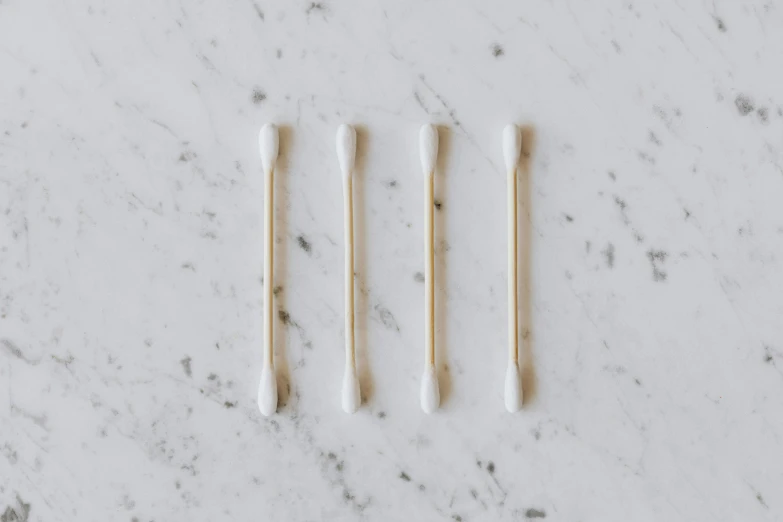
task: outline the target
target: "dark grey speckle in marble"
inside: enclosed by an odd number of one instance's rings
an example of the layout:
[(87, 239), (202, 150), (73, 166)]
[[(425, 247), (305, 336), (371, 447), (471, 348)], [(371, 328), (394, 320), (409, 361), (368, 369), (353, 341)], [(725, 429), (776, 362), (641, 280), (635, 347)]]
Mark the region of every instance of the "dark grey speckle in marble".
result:
[(13, 467), (18, 461), (18, 453), (7, 441), (0, 451), (2, 454), (8, 461)]
[(252, 103), (256, 105), (260, 104), (267, 99), (267, 95), (263, 91), (258, 88), (255, 88), (252, 93), (251, 98)]
[(11, 355), (19, 359), (28, 364), (33, 366), (37, 365), (41, 361), (27, 358), (20, 348), (9, 339), (0, 339), (0, 342)]
[(392, 330), (400, 331), (399, 326), (394, 316), (390, 310), (379, 304), (375, 305), (375, 309), (378, 313), (381, 321), (383, 325)]
[(615, 257), (615, 248), (613, 244), (609, 243), (606, 248), (602, 253), (604, 255), (607, 265), (610, 269), (614, 267)]
[(192, 377), (192, 373), (191, 364), (192, 360), (190, 356), (187, 356), (180, 361), (180, 362), (187, 377)]
[(311, 244), (303, 234), (301, 234), (295, 239), (297, 239), (297, 243), (300, 248), (304, 251), (309, 254), (312, 252), (312, 246)]
[(261, 8), (254, 2), (253, 5), (254, 9), (261, 20), (263, 21), (265, 20), (265, 16)]
[(735, 100), (735, 104), (740, 115), (745, 116), (752, 112), (755, 108), (754, 105), (749, 97), (743, 94), (739, 94)]
[(298, 331), (303, 343), (305, 348), (312, 349), (312, 341), (309, 340), (306, 332), (303, 326), (293, 319), (288, 311), (281, 308), (278, 312), (278, 317), (281, 322), (286, 326), (290, 326), (294, 328)]
[(647, 153), (643, 151), (638, 151), (637, 154), (638, 158), (642, 161), (651, 165), (655, 165), (656, 161), (654, 157)]
[(774, 365), (774, 358), (772, 354), (769, 346), (765, 345), (764, 344), (765, 355), (764, 360), (766, 363)]
[(660, 268), (660, 264), (664, 262), (668, 256), (667, 252), (660, 250), (652, 250), (652, 249), (647, 252), (647, 256), (653, 268), (653, 281), (660, 282), (666, 281), (667, 277), (667, 273)]
[(2, 343), (5, 347), (7, 351), (15, 357), (20, 359), (24, 359), (22, 351), (13, 343), (7, 339), (2, 339)]
[(311, 2), (307, 8), (305, 12), (308, 16), (314, 11), (321, 12), (323, 13), (328, 12), (328, 7), (325, 3), (319, 2)]
[(7, 506), (4, 512), (0, 516), (0, 522), (28, 522), (31, 510), (31, 506), (30, 503), (25, 503), (20, 496), (16, 493), (16, 506)]

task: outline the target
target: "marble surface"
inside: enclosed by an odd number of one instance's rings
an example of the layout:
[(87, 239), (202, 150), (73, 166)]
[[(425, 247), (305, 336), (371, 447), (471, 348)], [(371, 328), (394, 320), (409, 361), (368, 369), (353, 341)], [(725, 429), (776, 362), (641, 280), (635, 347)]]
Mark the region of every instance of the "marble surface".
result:
[[(783, 209), (780, 203), (783, 186), (783, 5), (779, 2), (403, 2), (387, 3), (233, 1), (229, 2), (0, 1), (0, 474), (0, 515), (3, 521), (426, 520), (666, 521), (783, 519)], [(525, 126), (526, 161), (520, 177), (521, 283), (526, 403), (519, 415), (505, 413), (502, 398), (506, 356), (506, 215), (500, 132), (510, 120)], [(259, 127), (270, 120), (282, 127), (277, 191), (276, 354), (282, 385), (278, 415), (263, 419), (255, 403), (261, 360), (263, 185), (256, 140)], [(365, 403), (354, 417), (339, 409), (343, 363), (342, 194), (333, 136), (342, 121), (359, 127), (359, 167), (356, 184), (357, 339)], [(423, 344), (423, 193), (417, 148), (417, 129), (428, 120), (440, 125), (442, 152), (436, 180), (437, 339), (443, 409), (426, 417), (418, 406)]]

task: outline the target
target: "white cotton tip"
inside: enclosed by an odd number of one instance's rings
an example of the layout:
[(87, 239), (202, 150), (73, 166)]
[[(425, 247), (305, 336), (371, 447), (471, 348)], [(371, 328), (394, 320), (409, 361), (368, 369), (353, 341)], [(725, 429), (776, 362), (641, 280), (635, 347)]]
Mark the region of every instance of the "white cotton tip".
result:
[(355, 130), (351, 125), (343, 124), (338, 127), (336, 140), (337, 150), (337, 154), (343, 177), (350, 177), (354, 169), (356, 153), (356, 134)]
[(269, 416), (276, 412), (278, 403), (277, 384), (274, 369), (266, 364), (262, 370), (258, 399), (259, 409), (264, 416)]
[(509, 362), (506, 375), (505, 384), (505, 404), (507, 411), (511, 412), (511, 413), (519, 411), (523, 405), (523, 396), (521, 376), (520, 370), (517, 363), (513, 362)]
[(273, 170), (275, 164), (278, 156), (279, 146), (279, 135), (277, 127), (273, 124), (265, 124), (261, 129), (259, 135), (259, 143), (260, 155), (265, 173)]
[(425, 175), (429, 175), (434, 172), (437, 160), (438, 152), (438, 146), (439, 142), (437, 129), (434, 125), (426, 124), (421, 127), (420, 134), (420, 152), (422, 169)]
[(342, 407), (345, 412), (351, 414), (355, 413), (359, 409), (361, 402), (361, 395), (359, 382), (354, 365), (348, 364), (346, 368), (343, 381), (342, 398)]
[(439, 408), (440, 401), (439, 388), (436, 370), (434, 365), (428, 365), (423, 373), (421, 387), (421, 404), (422, 410), (429, 415)]
[(520, 129), (515, 124), (509, 124), (504, 128), (503, 135), (503, 151), (507, 171), (515, 170), (519, 162), (521, 152), (522, 138)]

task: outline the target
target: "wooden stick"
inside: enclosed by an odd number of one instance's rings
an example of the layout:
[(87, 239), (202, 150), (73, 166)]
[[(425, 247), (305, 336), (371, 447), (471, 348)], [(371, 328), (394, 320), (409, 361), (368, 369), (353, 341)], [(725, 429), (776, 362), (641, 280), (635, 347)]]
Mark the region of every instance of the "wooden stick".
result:
[(516, 167), (508, 170), (507, 177), (508, 243), (508, 351), (509, 363), (518, 364), (518, 303), (517, 254), (518, 241), (517, 236), (517, 190)]
[(343, 181), (344, 201), (344, 209), (345, 263), (344, 271), (345, 281), (345, 339), (346, 343), (345, 348), (346, 359), (353, 367), (355, 363), (354, 306), (354, 252), (352, 178), (347, 176)]
[(434, 219), (434, 176), (431, 172), (429, 175), (425, 175), (424, 186), (425, 217), (424, 222), (425, 234), (424, 245), (425, 271), (424, 275), (425, 280), (425, 365), (435, 365), (434, 307)]
[(265, 183), (264, 206), (265, 215), (264, 232), (265, 249), (264, 256), (264, 318), (263, 322), (264, 334), (264, 363), (270, 367), (274, 366), (273, 345), (273, 285), (274, 241), (274, 168), (265, 172)]

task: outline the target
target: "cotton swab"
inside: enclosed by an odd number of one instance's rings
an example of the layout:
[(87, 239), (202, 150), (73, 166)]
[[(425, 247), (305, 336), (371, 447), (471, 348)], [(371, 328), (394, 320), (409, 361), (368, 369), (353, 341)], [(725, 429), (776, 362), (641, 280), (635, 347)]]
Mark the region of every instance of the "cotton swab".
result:
[(344, 198), (345, 271), (345, 367), (342, 391), (342, 408), (347, 413), (356, 413), (361, 403), (360, 385), (357, 375), (355, 359), (354, 312), (354, 264), (353, 213), (352, 180), (356, 151), (356, 132), (352, 126), (344, 124), (338, 128), (336, 140), (338, 158), (342, 175)]
[(505, 382), (505, 407), (510, 412), (516, 412), (521, 409), (523, 402), (523, 396), (521, 376), (519, 365), (518, 332), (517, 234), (517, 166), (519, 162), (521, 151), (521, 131), (515, 124), (508, 124), (503, 131), (503, 150), (508, 182), (507, 194), (508, 216), (508, 330), (509, 338), (508, 353), (509, 357)]
[(425, 198), (425, 243), (424, 247), (425, 257), (425, 363), (421, 386), (421, 406), (423, 411), (428, 414), (434, 412), (439, 406), (440, 400), (438, 380), (435, 365), (434, 306), (434, 278), (433, 239), (433, 202), (434, 174), (438, 152), (438, 133), (435, 126), (428, 124), (423, 126), (420, 131), (420, 149), (421, 163), (424, 176)]
[(259, 134), (259, 146), (265, 179), (264, 209), (265, 215), (265, 225), (264, 232), (265, 244), (264, 267), (264, 318), (263, 325), (264, 331), (263, 360), (258, 399), (259, 408), (263, 415), (269, 416), (276, 411), (278, 400), (276, 376), (274, 366), (273, 341), (273, 286), (274, 200), (274, 169), (278, 154), (279, 146), (278, 128), (272, 124), (265, 124)]

